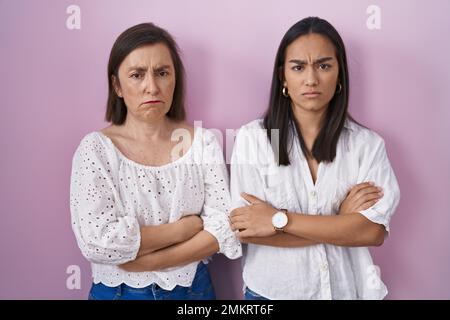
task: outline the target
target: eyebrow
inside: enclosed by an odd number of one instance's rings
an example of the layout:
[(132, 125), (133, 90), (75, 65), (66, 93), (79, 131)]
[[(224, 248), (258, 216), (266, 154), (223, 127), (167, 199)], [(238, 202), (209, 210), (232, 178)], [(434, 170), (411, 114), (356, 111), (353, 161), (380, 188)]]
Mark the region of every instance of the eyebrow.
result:
[[(144, 72), (148, 70), (148, 68), (147, 67), (139, 66), (131, 66), (128, 70), (128, 72), (133, 71)], [(154, 69), (154, 71), (160, 71), (165, 69), (169, 69), (171, 67), (168, 65), (163, 65)]]
[[(333, 57), (322, 57), (324, 58), (320, 58), (314, 61), (315, 64), (320, 63), (322, 63), (333, 59)], [(307, 62), (305, 60), (293, 59), (288, 61), (291, 63), (302, 64), (307, 64)]]

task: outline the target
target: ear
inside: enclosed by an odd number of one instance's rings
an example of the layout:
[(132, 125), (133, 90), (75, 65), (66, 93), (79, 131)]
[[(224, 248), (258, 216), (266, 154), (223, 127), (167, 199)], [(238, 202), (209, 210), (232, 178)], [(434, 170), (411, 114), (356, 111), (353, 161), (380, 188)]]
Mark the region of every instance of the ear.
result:
[(112, 84), (114, 88), (116, 95), (121, 98), (123, 97), (122, 94), (121, 87), (120, 89), (120, 84), (118, 78), (114, 75), (112, 75), (111, 78)]

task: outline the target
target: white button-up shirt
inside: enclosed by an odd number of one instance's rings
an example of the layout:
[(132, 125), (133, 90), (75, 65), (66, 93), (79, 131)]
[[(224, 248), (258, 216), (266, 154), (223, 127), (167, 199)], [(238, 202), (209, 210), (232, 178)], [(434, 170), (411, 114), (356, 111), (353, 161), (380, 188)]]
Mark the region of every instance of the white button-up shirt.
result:
[[(266, 201), (276, 208), (282, 208), (294, 212), (312, 215), (338, 215), (340, 205), (351, 188), (358, 183), (371, 181), (383, 189), (384, 195), (374, 206), (360, 213), (375, 223), (382, 224), (389, 232), (389, 222), (398, 204), (400, 196), (399, 187), (386, 153), (384, 141), (379, 135), (350, 121), (346, 122), (337, 146), (336, 157), (332, 163), (319, 163), (316, 183), (313, 182), (307, 161), (302, 152), (297, 139), (291, 139), (292, 143), (289, 154), (291, 166), (277, 166), (273, 151), (267, 138), (266, 131), (262, 129), (262, 120), (256, 120), (242, 127), (237, 136), (231, 161), (231, 193), (234, 208), (246, 205), (240, 196), (240, 192), (246, 192)], [(270, 299), (383, 299), (387, 293), (387, 288), (380, 279), (378, 269), (374, 264), (367, 247), (345, 247), (327, 244), (323, 244), (294, 248), (285, 248), (252, 244), (244, 245), (243, 276), (245, 285), (255, 292)]]

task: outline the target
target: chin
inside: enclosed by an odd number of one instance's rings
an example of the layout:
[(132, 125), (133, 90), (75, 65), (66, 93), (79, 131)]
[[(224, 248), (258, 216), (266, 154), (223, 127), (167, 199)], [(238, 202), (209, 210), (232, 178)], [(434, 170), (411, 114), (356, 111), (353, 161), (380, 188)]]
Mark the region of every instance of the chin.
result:
[(144, 121), (149, 122), (156, 122), (161, 121), (164, 117), (165, 115), (158, 112), (152, 111), (148, 112), (147, 112), (141, 117)]
[(322, 104), (317, 103), (313, 103), (310, 101), (305, 102), (307, 103), (300, 104), (300, 106), (295, 107), (298, 108), (299, 108), (305, 111), (312, 112), (319, 112), (324, 110), (325, 109), (327, 108)]

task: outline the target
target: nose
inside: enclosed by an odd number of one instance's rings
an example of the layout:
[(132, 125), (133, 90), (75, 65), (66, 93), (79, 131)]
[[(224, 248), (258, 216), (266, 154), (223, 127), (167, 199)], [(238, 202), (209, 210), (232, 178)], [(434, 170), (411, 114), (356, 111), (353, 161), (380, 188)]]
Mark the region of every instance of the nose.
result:
[(159, 93), (159, 89), (158, 84), (155, 78), (156, 77), (152, 75), (148, 75), (146, 78), (145, 87), (145, 93), (154, 96), (158, 94)]
[(316, 86), (318, 83), (318, 78), (316, 72), (314, 68), (307, 68), (305, 75), (305, 85), (310, 86)]

